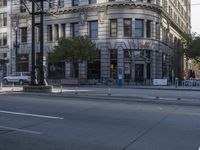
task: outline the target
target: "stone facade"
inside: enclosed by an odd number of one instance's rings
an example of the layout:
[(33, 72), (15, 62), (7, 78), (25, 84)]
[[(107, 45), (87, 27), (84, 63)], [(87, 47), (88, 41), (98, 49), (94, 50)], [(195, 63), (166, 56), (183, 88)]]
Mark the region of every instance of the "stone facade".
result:
[[(89, 77), (91, 78), (97, 79), (102, 82), (108, 79), (117, 80), (119, 78), (126, 82), (139, 82), (152, 84), (152, 79), (159, 79), (166, 78), (170, 80), (174, 77), (182, 78), (183, 70), (183, 57), (180, 51), (181, 47), (179, 41), (183, 32), (190, 32), (190, 0), (135, 0), (131, 1), (119, 0), (114, 1), (102, 0), (92, 1), (95, 2), (91, 4), (86, 0), (79, 0), (78, 6), (72, 6), (72, 0), (53, 0), (52, 3), (45, 2), (45, 10), (47, 13), (44, 18), (45, 26), (44, 25), (45, 31), (44, 35), (45, 39), (45, 57), (47, 57), (48, 53), (52, 52), (59, 39), (64, 36), (68, 37), (72, 36), (72, 23), (78, 23), (78, 35), (90, 35), (91, 30), (90, 21), (98, 21), (97, 32), (98, 37), (92, 38), (96, 43), (96, 47), (100, 50), (100, 56), (99, 61), (100, 71), (93, 71), (95, 77)], [(31, 71), (31, 17), (28, 12), (20, 13), (20, 0), (14, 0), (12, 6), (12, 12), (11, 19), (13, 20), (19, 18), (18, 29), (27, 28), (27, 40), (24, 42), (20, 42), (20, 45), (18, 53), (20, 55), (19, 59), (22, 63), (22, 71)], [(89, 65), (85, 62), (81, 62), (79, 65), (79, 78), (87, 80), (90, 73)], [(63, 78), (71, 79), (71, 66), (70, 62), (64, 62), (61, 68), (61, 72), (65, 72)], [(39, 53), (39, 39), (37, 39), (37, 24), (36, 26), (36, 53)], [(111, 28), (111, 20), (116, 19), (116, 27)], [(15, 62), (12, 62), (12, 70), (13, 72), (17, 71)], [(49, 75), (50, 64), (46, 63), (47, 77)], [(12, 32), (10, 41), (15, 38), (16, 35)], [(9, 46), (10, 54), (13, 54), (14, 49)], [(22, 32), (20, 29), (19, 36), (20, 41), (22, 38)], [(36, 24), (39, 23), (39, 16), (36, 16)], [(28, 2), (27, 2), (28, 9), (32, 5)], [(130, 24), (126, 25), (126, 21), (130, 20)], [(23, 67), (23, 63), (27, 65), (29, 67)], [(116, 36), (111, 36), (112, 31)], [(49, 39), (50, 34), (52, 34), (52, 39)], [(100, 75), (95, 75), (95, 73)]]

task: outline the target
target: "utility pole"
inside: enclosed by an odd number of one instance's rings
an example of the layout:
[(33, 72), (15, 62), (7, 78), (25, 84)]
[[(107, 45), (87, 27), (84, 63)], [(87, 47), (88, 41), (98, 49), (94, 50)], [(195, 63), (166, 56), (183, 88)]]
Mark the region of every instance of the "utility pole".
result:
[(44, 0), (40, 0), (40, 10), (41, 8), (40, 13), (40, 49), (39, 64), (39, 85), (46, 85), (45, 79), (44, 76), (44, 69), (43, 65), (44, 59)]
[(32, 10), (31, 14), (32, 18), (32, 54), (31, 52), (32, 58), (32, 63), (31, 78), (31, 85), (37, 85), (36, 75), (35, 68), (35, 2), (32, 0)]

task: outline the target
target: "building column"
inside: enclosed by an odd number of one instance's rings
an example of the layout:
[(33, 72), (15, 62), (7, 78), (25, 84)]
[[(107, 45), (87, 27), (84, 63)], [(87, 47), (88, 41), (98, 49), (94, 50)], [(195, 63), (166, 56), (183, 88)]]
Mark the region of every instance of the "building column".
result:
[(66, 38), (71, 37), (71, 33), (69, 32), (71, 32), (70, 29), (70, 23), (66, 23), (65, 26), (65, 34)]
[(135, 50), (131, 49), (131, 80), (134, 81), (135, 77), (135, 64), (134, 51)]
[(80, 63), (79, 64), (79, 79), (87, 79), (87, 75), (86, 77), (87, 73), (87, 70), (86, 65), (87, 67), (87, 62), (82, 62)]
[(147, 20), (145, 18), (143, 26), (145, 28), (143, 30), (144, 34), (143, 35), (145, 39), (147, 37), (146, 32), (147, 32), (147, 28), (145, 27), (147, 27), (146, 23), (147, 25)]
[(156, 39), (156, 25), (155, 21), (152, 21), (151, 24), (151, 37), (152, 39)]
[(61, 24), (58, 24), (58, 30), (59, 34), (58, 32), (59, 38), (61, 38), (63, 37), (63, 32), (64, 32)]
[(156, 73), (156, 78), (161, 79), (162, 77), (162, 51), (160, 51), (156, 53), (156, 72), (157, 74)]
[(101, 78), (104, 79), (108, 79), (110, 76), (110, 53), (108, 49), (107, 48), (103, 48), (102, 50), (101, 48)]
[(65, 77), (66, 79), (70, 79), (71, 77), (71, 67), (70, 62), (66, 61), (65, 62)]
[(135, 18), (132, 18), (132, 37), (135, 37)]
[[(119, 80), (119, 74), (123, 75), (122, 76), (122, 79), (124, 79), (124, 58), (123, 60), (124, 56), (124, 51), (122, 47), (119, 47), (117, 51), (117, 65), (118, 71), (117, 69), (118, 77)], [(121, 70), (121, 74), (120, 72)]]
[(156, 50), (153, 50), (152, 53), (152, 60), (151, 67), (152, 65), (151, 70), (151, 77), (152, 79), (156, 79), (157, 78), (156, 75), (156, 66), (157, 68), (156, 63), (156, 52), (157, 54)]

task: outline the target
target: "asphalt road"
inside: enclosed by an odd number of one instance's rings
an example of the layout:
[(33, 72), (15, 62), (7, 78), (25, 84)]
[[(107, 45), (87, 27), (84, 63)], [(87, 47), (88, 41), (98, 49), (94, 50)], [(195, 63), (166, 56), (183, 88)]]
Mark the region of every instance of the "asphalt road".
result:
[(198, 150), (200, 145), (200, 111), (199, 107), (168, 105), (149, 104), (139, 103), (131, 103), (115, 101), (78, 99), (67, 98), (46, 96), (33, 96), (16, 94), (12, 95), (0, 94), (0, 150)]

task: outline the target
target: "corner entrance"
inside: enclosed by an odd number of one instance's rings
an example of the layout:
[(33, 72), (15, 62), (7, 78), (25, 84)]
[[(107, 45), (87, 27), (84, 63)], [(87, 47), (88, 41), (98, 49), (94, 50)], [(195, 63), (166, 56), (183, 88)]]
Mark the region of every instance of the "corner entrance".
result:
[(135, 64), (135, 82), (138, 83), (138, 82), (141, 83), (144, 81), (144, 64)]

